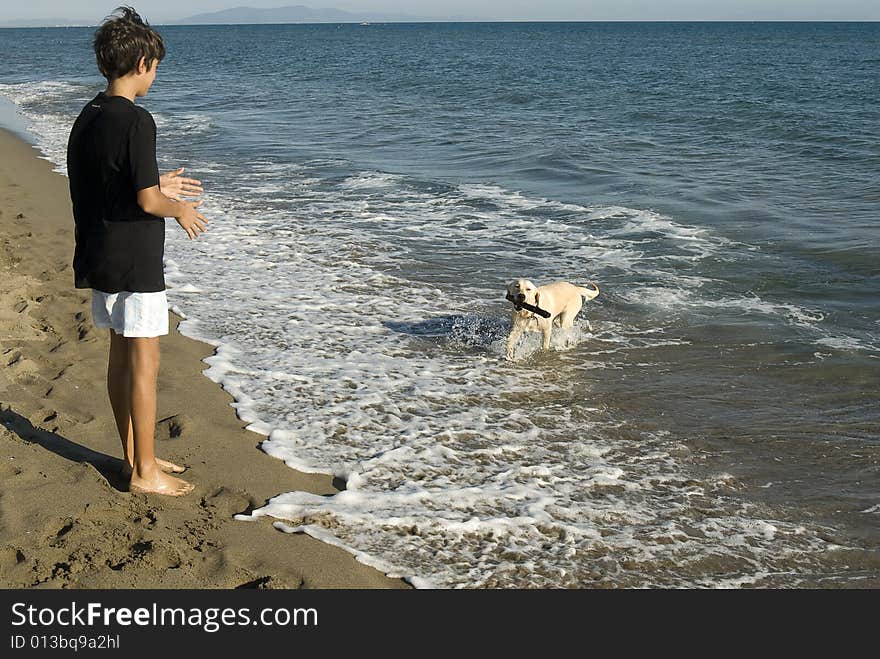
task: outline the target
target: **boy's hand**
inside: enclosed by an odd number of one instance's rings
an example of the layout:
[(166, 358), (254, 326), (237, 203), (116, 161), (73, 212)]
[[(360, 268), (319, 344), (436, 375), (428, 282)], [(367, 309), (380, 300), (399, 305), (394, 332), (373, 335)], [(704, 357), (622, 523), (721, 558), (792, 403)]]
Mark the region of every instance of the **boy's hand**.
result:
[(205, 225), (209, 223), (208, 219), (195, 209), (204, 202), (200, 201), (193, 202), (187, 201), (179, 201), (183, 211), (181, 216), (175, 219), (186, 232), (191, 240), (198, 237), (199, 233), (203, 233), (207, 230)]
[(181, 196), (196, 197), (200, 195), (204, 191), (199, 180), (182, 177), (180, 175), (185, 169), (181, 167), (176, 170), (160, 175), (160, 191), (166, 196), (172, 199), (180, 201)]

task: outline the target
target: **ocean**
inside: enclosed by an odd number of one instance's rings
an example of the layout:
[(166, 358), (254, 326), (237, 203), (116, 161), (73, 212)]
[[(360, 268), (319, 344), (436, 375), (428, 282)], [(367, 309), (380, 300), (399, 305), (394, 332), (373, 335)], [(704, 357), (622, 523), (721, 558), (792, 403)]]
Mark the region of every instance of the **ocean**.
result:
[[(280, 532), (307, 532), (421, 588), (652, 587), (879, 587), (880, 575), (880, 24), (876, 23), (431, 23), (159, 27), (169, 52), (147, 97), (137, 100), (157, 118), (160, 168), (182, 167), (204, 182), (209, 231), (195, 242), (168, 220), (165, 265), (170, 305), (184, 317), (180, 331), (217, 347), (206, 374), (234, 395), (236, 413), (264, 438), (261, 449), (297, 469), (333, 474), (342, 491), (333, 497), (283, 491), (241, 521), (269, 515)], [(88, 28), (0, 29), (0, 116), (4, 125), (25, 133), (63, 173), (67, 135), (77, 113), (105, 84), (95, 69)], [(551, 351), (541, 351), (537, 334), (526, 335), (513, 362), (503, 357), (510, 321), (505, 286), (517, 278), (599, 284), (601, 296), (585, 305), (570, 336), (555, 331)]]

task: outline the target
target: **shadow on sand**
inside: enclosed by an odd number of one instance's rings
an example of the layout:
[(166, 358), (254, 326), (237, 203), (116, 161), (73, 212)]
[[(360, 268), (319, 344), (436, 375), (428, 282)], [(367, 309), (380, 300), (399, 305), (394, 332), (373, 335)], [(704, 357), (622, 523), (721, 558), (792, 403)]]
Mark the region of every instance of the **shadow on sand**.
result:
[(105, 477), (111, 486), (120, 491), (128, 491), (128, 481), (120, 479), (120, 470), (122, 466), (122, 459), (98, 452), (74, 442), (56, 433), (34, 426), (30, 420), (14, 411), (11, 407), (4, 408), (0, 405), (0, 423), (23, 440), (29, 443), (38, 445), (72, 462), (90, 464)]

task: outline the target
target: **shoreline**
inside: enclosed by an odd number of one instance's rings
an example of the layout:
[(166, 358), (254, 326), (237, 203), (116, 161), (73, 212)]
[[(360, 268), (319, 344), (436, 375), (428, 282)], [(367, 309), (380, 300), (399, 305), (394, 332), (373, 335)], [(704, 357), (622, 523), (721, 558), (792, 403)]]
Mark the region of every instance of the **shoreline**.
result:
[(107, 330), (98, 330), (92, 325), (89, 290), (72, 287), (73, 226), (66, 178), (17, 133), (0, 127), (0, 326), (0, 436), (3, 448), (0, 457), (0, 588), (412, 588), (408, 583), (357, 561), (352, 553), (304, 534), (288, 534), (274, 528), (270, 517), (244, 523), (232, 516), (260, 507), (272, 496), (295, 489), (329, 496), (337, 492), (331, 475), (297, 472), (257, 448), (262, 438), (247, 430), (232, 408), (233, 396), (203, 374), (214, 347), (179, 333), (180, 316), (170, 311), (170, 335), (162, 337), (157, 409), (157, 454), (189, 466), (183, 477), (197, 485), (194, 492), (180, 499), (122, 492), (113, 472), (120, 464), (121, 448), (106, 390)]

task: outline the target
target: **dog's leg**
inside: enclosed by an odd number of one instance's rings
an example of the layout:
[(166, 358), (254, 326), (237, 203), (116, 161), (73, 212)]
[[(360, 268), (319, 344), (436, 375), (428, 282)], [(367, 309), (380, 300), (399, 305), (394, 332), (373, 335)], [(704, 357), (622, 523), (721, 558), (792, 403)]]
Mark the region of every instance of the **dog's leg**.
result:
[(506, 356), (508, 360), (513, 360), (516, 346), (522, 334), (522, 329), (515, 324), (514, 325), (507, 340), (506, 351)]
[(547, 351), (550, 347), (550, 343), (552, 331), (553, 326), (552, 319), (548, 319), (541, 323), (541, 329), (543, 336), (543, 349)]
[(573, 329), (575, 318), (582, 308), (583, 304), (581, 298), (579, 296), (566, 307), (561, 315), (561, 326), (566, 329)]
[(569, 312), (569, 310), (565, 310), (559, 317), (561, 330), (564, 334), (564, 344), (567, 349), (574, 343), (571, 334), (573, 327), (573, 317)]
[(580, 297), (579, 297), (566, 307), (560, 315), (560, 322), (561, 328), (566, 332), (565, 344), (566, 348), (571, 347), (574, 343), (574, 339), (572, 335), (573, 331), (575, 318), (583, 306)]

